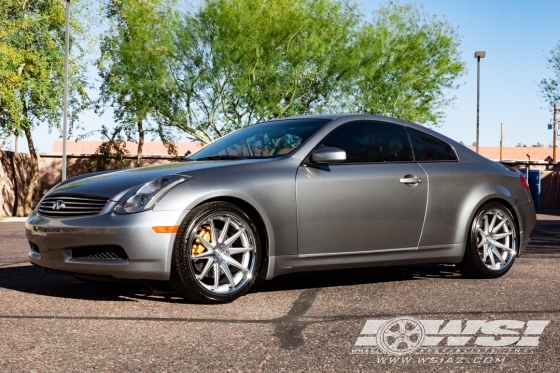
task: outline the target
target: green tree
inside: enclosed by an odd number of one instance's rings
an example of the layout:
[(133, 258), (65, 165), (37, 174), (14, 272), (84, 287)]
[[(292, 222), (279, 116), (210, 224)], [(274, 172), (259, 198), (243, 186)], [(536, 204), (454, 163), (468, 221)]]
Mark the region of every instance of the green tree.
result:
[(359, 65), (353, 75), (354, 94), (350, 102), (350, 110), (355, 112), (386, 115), (429, 125), (437, 125), (444, 117), (443, 109), (451, 104), (455, 97), (449, 95), (451, 90), (457, 88), (456, 80), (465, 73), (465, 65), (459, 52), (460, 36), (447, 22), (425, 12), (422, 8), (412, 4), (403, 5), (391, 2), (373, 13), (373, 22), (367, 24), (360, 30), (355, 50), (359, 57)]
[(196, 139), (206, 143), (231, 131), (254, 122), (286, 116), (319, 112), (334, 103), (342, 82), (350, 76), (352, 67), (351, 52), (355, 30), (360, 20), (355, 8), (345, 1), (318, 0), (206, 0), (195, 14), (187, 14), (178, 30), (177, 39), (178, 45), (173, 67), (173, 74), (176, 84), (170, 104), (159, 112), (164, 123), (175, 126)]
[(111, 24), (101, 42), (101, 55), (97, 63), (102, 82), (99, 103), (108, 104), (113, 108), (114, 117), (128, 137), (138, 141), (137, 156), (137, 166), (142, 165), (142, 151), (146, 131), (156, 131), (170, 152), (175, 148), (168, 141), (168, 132), (162, 126), (150, 130), (148, 120), (161, 106), (166, 104), (165, 98), (168, 94), (171, 76), (169, 72), (169, 60), (174, 52), (174, 26), (177, 13), (173, 9), (173, 2), (162, 0), (109, 0), (106, 5), (106, 14)]
[[(38, 185), (39, 167), (38, 156), (34, 146), (32, 131), (36, 126), (47, 125), (51, 128), (60, 128), (63, 104), (64, 32), (65, 19), (64, 2), (57, 0), (1, 0), (0, 5), (0, 127), (9, 132), (23, 133), (27, 140), (32, 161), (31, 180), (27, 188), (24, 203), (25, 214), (31, 213), (34, 194)], [(75, 41), (75, 37), (83, 34), (80, 12), (82, 4), (78, 1), (73, 1), (72, 37), (71, 42), (73, 53), (70, 60), (69, 73), (69, 93), (70, 125), (76, 120), (78, 112), (88, 104), (86, 92), (81, 50)]]
[(372, 22), (366, 22), (348, 1), (322, 0), (205, 0), (197, 11), (186, 15), (178, 29), (176, 53), (172, 70), (176, 84), (169, 103), (158, 112), (163, 123), (177, 127), (199, 141), (208, 142), (233, 130), (255, 122), (286, 116), (338, 111), (383, 114), (436, 126), (444, 116), (443, 109), (453, 101), (450, 91), (457, 87), (455, 81), (466, 71), (458, 49), (460, 37), (448, 23), (428, 14), (417, 6), (390, 3), (376, 11)]
[(550, 56), (547, 60), (547, 64), (552, 71), (554, 75), (552, 78), (544, 79), (540, 82), (541, 93), (551, 108), (555, 103), (560, 104), (560, 41), (557, 46), (550, 52)]
[(126, 141), (122, 133), (123, 132), (123, 128), (119, 126), (115, 127), (111, 132), (105, 125), (102, 125), (102, 129), (99, 131), (104, 140), (96, 150), (95, 154), (91, 158), (91, 167), (92, 171), (103, 171), (108, 169), (123, 168), (127, 168), (129, 164), (125, 157), (131, 153), (126, 148)]

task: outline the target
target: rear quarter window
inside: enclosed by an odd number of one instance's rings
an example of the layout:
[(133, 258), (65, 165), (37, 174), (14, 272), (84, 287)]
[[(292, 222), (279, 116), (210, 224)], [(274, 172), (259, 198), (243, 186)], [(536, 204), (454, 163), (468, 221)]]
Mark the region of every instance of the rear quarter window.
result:
[(457, 156), (453, 148), (448, 144), (446, 142), (424, 132), (410, 128), (406, 128), (410, 137), (416, 161), (421, 162), (453, 161), (457, 161)]

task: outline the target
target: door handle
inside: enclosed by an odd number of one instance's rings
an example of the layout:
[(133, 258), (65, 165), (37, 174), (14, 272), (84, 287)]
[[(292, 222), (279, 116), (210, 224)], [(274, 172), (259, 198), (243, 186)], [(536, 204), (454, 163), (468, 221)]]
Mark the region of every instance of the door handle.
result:
[(417, 184), (422, 182), (422, 180), (416, 176), (414, 175), (405, 175), (403, 179), (402, 177), (400, 180), (400, 183), (405, 184)]

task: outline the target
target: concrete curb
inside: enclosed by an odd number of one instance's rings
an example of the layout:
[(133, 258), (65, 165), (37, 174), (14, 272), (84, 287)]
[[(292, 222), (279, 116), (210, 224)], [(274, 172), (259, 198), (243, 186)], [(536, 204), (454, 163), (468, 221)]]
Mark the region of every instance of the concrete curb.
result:
[(0, 217), (0, 223), (17, 222), (24, 222), (29, 218), (27, 217)]

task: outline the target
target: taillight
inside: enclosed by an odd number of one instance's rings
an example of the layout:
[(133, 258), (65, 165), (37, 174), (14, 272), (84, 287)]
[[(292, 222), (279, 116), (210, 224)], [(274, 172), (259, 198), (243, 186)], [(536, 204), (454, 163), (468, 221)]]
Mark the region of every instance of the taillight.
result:
[(520, 173), (520, 180), (523, 186), (526, 190), (529, 190), (529, 186), (523, 174), (524, 173)]

